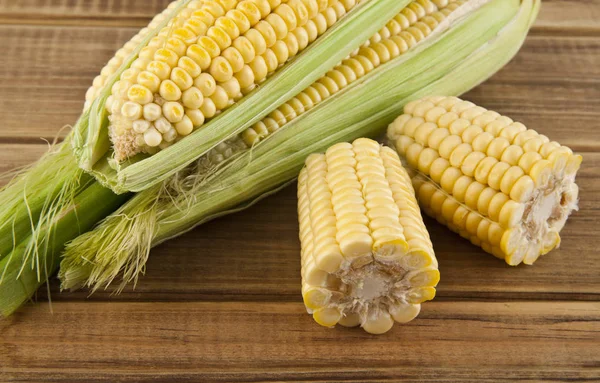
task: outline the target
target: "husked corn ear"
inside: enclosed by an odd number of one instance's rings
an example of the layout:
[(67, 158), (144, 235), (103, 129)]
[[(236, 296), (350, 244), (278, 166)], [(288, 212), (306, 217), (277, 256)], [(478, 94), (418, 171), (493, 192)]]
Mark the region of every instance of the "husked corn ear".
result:
[[(312, 85), (279, 107), (262, 120), (240, 134), (238, 138), (230, 141), (229, 148), (224, 150), (231, 155), (222, 156), (223, 148), (215, 148), (201, 159), (209, 168), (228, 158), (232, 155), (251, 147), (266, 138), (286, 124), (335, 94), (378, 67), (395, 58), (405, 53), (412, 47), (427, 38), (447, 16), (464, 4), (466, 0), (416, 0), (411, 3), (365, 44)], [(246, 89), (241, 92), (246, 94)]]
[(434, 297), (439, 277), (436, 260), (428, 233), (423, 223), (410, 180), (393, 149), (381, 146), (375, 141), (362, 138), (351, 143), (340, 143), (329, 148), (325, 154), (314, 154), (308, 157), (298, 179), (298, 210), (300, 230), (302, 269), (302, 291), (305, 305), (316, 321), (323, 326), (332, 326), (339, 323), (345, 326), (361, 325), (367, 332), (377, 334), (387, 332), (395, 321), (403, 323), (412, 320), (419, 312), (421, 303)]
[[(171, 145), (232, 105), (301, 51), (356, 5), (357, 0), (293, 0), (285, 1), (252, 0), (234, 1), (217, 0), (213, 1), (192, 1), (142, 49), (138, 57), (112, 87), (112, 92), (105, 104), (110, 120), (109, 132), (117, 161), (122, 161), (139, 153), (154, 153)], [(98, 81), (98, 86), (89, 91), (91, 102), (106, 82)], [(133, 49), (141, 38), (127, 44)], [(111, 66), (113, 73), (121, 62)], [(164, 15), (158, 21), (164, 21)]]
[(425, 212), (483, 249), (512, 265), (523, 263), (532, 264), (540, 256), (559, 246), (560, 232), (571, 212), (577, 208), (578, 188), (574, 180), (583, 158), (570, 149), (507, 117), (455, 97), (430, 97), (407, 104), (404, 110), (405, 114), (397, 118), (388, 128), (388, 137), (413, 170), (412, 180), (419, 202)]

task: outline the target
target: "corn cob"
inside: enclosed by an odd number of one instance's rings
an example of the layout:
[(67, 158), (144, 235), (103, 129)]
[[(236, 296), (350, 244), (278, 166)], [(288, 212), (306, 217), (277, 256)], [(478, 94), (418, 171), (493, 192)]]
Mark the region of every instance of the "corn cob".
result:
[(115, 54), (101, 70), (100, 74), (95, 77), (92, 84), (88, 89), (85, 96), (84, 110), (87, 110), (95, 99), (100, 96), (102, 90), (112, 76), (118, 72), (119, 68), (128, 57), (133, 54), (135, 47), (139, 44), (150, 34), (151, 30), (157, 28), (168, 16), (177, 5), (177, 1), (173, 1), (160, 13), (153, 18), (147, 27), (143, 28), (120, 48)]
[[(403, 106), (411, 100), (433, 94), (460, 94), (481, 82), (504, 65), (518, 50), (538, 10), (539, 1), (494, 0), (476, 7), (471, 4), (443, 22), (429, 38), (414, 46), (406, 53), (378, 67), (311, 109), (288, 122), (276, 133), (236, 156), (214, 172), (202, 173), (200, 162), (180, 172), (170, 180), (140, 193), (97, 226), (94, 230), (79, 237), (69, 245), (63, 257), (60, 276), (63, 289), (87, 286), (94, 288), (105, 287), (123, 272), (122, 288), (127, 282), (135, 281), (147, 258), (151, 247), (181, 234), (210, 219), (242, 209), (280, 188), (297, 176), (307, 156), (324, 150), (335, 143), (380, 134), (397, 116)], [(245, 104), (244, 100), (177, 145), (184, 144)], [(149, 159), (153, 160), (174, 147), (169, 147)]]
[(412, 178), (419, 201), (425, 212), (475, 244), (511, 265), (529, 264), (560, 245), (560, 232), (571, 212), (577, 208), (578, 188), (574, 180), (582, 160), (580, 155), (573, 154), (572, 150), (507, 117), (454, 97), (433, 97), (412, 102), (405, 107), (405, 112), (388, 129), (388, 137), (415, 172)]
[(338, 323), (347, 326), (361, 325), (368, 333), (380, 334), (388, 331), (395, 321), (403, 323), (410, 321), (419, 313), (421, 303), (434, 297), (439, 274), (431, 242), (421, 217), (409, 176), (401, 165), (397, 154), (390, 148), (381, 146), (376, 142), (365, 138), (355, 140), (352, 144), (342, 143), (330, 147), (325, 154), (314, 154), (308, 157), (298, 179), (298, 210), (302, 251), (302, 291), (305, 305), (316, 321), (323, 326), (332, 326)]

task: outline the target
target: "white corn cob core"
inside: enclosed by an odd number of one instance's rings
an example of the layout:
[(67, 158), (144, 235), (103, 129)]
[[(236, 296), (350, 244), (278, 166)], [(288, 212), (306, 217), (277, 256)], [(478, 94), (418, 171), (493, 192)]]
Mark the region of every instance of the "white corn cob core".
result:
[(483, 249), (513, 265), (521, 263), (531, 264), (540, 256), (559, 246), (560, 232), (571, 212), (577, 208), (578, 188), (574, 180), (583, 158), (566, 147), (509, 118), (454, 97), (431, 97), (410, 103), (405, 108), (405, 113), (388, 127), (388, 137), (413, 170), (412, 181), (419, 201), (425, 212)]
[(298, 184), (300, 236), (302, 247), (303, 298), (307, 308), (319, 324), (330, 327), (338, 323), (347, 326), (361, 325), (368, 332), (377, 334), (387, 332), (395, 321), (404, 323), (413, 319), (420, 312), (420, 303), (433, 298), (439, 274), (430, 239), (421, 217), (409, 176), (401, 165), (398, 155), (393, 150), (368, 139), (357, 139), (353, 144), (341, 143), (333, 146), (324, 154), (313, 154), (307, 158), (306, 165), (300, 173)]

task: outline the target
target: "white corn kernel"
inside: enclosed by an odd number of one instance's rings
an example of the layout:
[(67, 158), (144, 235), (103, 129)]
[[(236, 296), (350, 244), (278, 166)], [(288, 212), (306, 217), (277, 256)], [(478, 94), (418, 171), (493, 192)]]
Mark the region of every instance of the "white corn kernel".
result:
[(141, 119), (137, 119), (139, 120), (134, 121), (132, 127), (135, 132), (140, 134), (145, 132), (151, 127), (151, 123), (149, 121)]
[(143, 117), (144, 119), (152, 122), (156, 120), (162, 116), (162, 108), (158, 105), (154, 103), (150, 103), (143, 106)]
[(166, 133), (168, 131), (172, 128), (172, 125), (166, 118), (162, 117), (157, 120), (154, 123), (156, 130), (162, 134)]
[(146, 144), (147, 145), (151, 147), (155, 147), (159, 146), (162, 141), (162, 136), (160, 132), (156, 129), (154, 128), (150, 128), (143, 134), (144, 140)]
[(142, 107), (141, 105), (134, 102), (129, 101), (124, 103), (121, 109), (121, 114), (125, 117), (131, 120), (136, 120), (142, 117)]

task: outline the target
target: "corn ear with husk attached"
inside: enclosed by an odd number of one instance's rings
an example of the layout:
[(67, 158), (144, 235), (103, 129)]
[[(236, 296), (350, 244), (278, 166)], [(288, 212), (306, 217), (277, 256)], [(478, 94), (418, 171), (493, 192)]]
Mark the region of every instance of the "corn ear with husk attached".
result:
[(480, 83), (497, 71), (516, 54), (537, 14), (541, 2), (530, 0), (465, 1), (454, 16), (444, 23), (428, 37), (405, 52), (350, 83), (338, 92), (288, 121), (273, 133), (247, 150), (242, 150), (207, 173), (202, 158), (170, 179), (139, 194), (106, 219), (94, 230), (79, 237), (68, 245), (61, 266), (60, 276), (63, 288), (91, 287), (95, 289), (106, 286), (122, 272), (125, 277), (120, 285), (135, 281), (148, 255), (151, 247), (181, 234), (210, 219), (243, 209), (283, 187), (296, 177), (306, 157), (312, 153), (322, 151), (335, 143), (362, 137), (376, 137), (401, 113), (403, 106), (414, 99), (436, 94), (460, 95)]
[[(119, 193), (130, 191), (138, 192), (160, 183), (192, 163), (197, 158), (222, 142), (256, 123), (286, 100), (303, 90), (375, 33), (394, 15), (408, 4), (409, 0), (389, 0), (345, 1), (344, 11), (349, 11), (300, 54), (292, 59), (253, 91), (236, 102), (226, 111), (216, 117), (188, 136), (150, 156), (143, 153), (129, 157), (118, 154), (120, 147), (130, 148), (131, 142), (122, 145), (116, 140), (115, 152), (109, 148), (109, 136), (120, 129), (120, 122), (109, 131), (109, 120), (106, 103), (119, 89), (112, 89), (117, 81), (155, 37), (165, 28), (166, 37), (172, 36), (172, 30), (179, 21), (193, 17), (183, 13), (190, 6), (203, 8), (202, 2), (183, 0), (175, 3), (172, 12), (141, 38), (140, 42), (106, 83), (99, 94), (84, 113), (75, 127), (74, 151), (82, 168), (90, 172), (104, 185)], [(173, 49), (159, 49), (154, 55), (155, 62), (170, 62), (171, 80), (165, 80), (159, 86), (158, 93), (153, 95), (149, 88), (136, 84), (126, 88), (127, 98), (132, 104), (121, 110), (123, 114), (140, 116), (139, 105), (148, 105), (153, 100), (162, 106), (162, 112), (170, 121), (161, 117), (154, 122), (155, 127), (144, 131), (148, 146), (156, 135), (154, 130), (164, 131), (163, 140), (171, 140), (171, 124), (183, 116), (184, 94), (179, 92), (183, 89), (189, 90), (190, 79), (173, 78), (177, 64), (181, 66), (181, 59), (190, 57), (189, 47), (182, 46), (182, 57), (174, 53)], [(227, 15), (211, 20), (213, 25), (205, 32), (200, 32), (197, 38), (198, 44), (205, 43), (204, 48), (215, 45), (209, 72), (218, 80), (222, 74), (212, 67), (228, 66), (217, 53), (232, 44), (226, 42), (239, 33), (212, 39), (210, 44), (207, 39), (211, 30), (222, 30), (216, 24)], [(293, 14), (303, 22), (320, 8), (339, 1), (293, 0), (279, 7), (296, 4)], [(266, 8), (265, 19), (272, 15), (268, 1), (262, 0)], [(304, 4), (316, 4), (318, 9), (308, 10)], [(227, 6), (219, 5), (221, 12), (214, 15), (221, 15)], [(274, 46), (276, 40), (266, 42), (267, 47)], [(214, 99), (213, 104), (219, 104), (222, 97)], [(271, 34), (261, 30), (262, 38)], [(192, 44), (195, 38), (180, 44)], [(219, 48), (214, 41), (223, 43)], [(229, 103), (224, 99), (223, 107)], [(238, 2), (220, 1), (233, 4)], [(147, 67), (140, 63), (142, 70)]]

